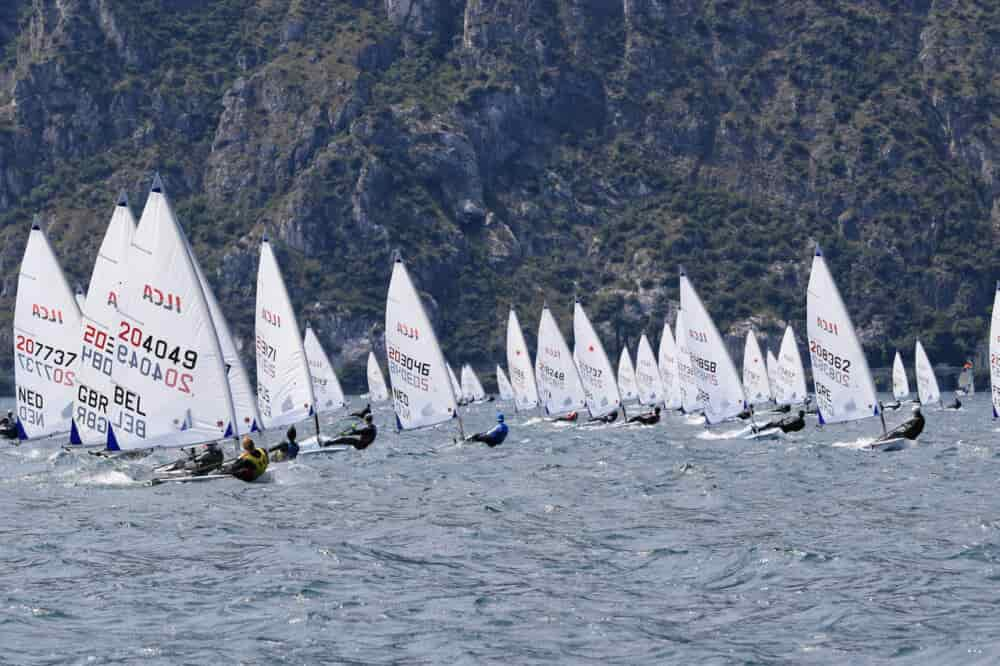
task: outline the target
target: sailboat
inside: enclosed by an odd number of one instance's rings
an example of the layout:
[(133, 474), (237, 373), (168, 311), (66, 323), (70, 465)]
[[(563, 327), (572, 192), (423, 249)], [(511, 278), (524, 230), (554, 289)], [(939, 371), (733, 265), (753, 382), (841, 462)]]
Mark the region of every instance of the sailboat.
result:
[(998, 280), (991, 318), (989, 349), (991, 388), (991, 399), (994, 419), (1000, 418), (1000, 282)]
[(389, 373), (392, 384), (392, 395), (398, 430), (408, 430), (436, 425), (454, 419), (458, 426), (460, 435), (465, 439), (461, 419), (458, 415), (456, 397), (445, 360), (432, 325), (398, 250), (394, 258), (386, 306), (385, 337)]
[(446, 361), (445, 363), (449, 379), (452, 385), (453, 392), (456, 398), (458, 406), (462, 406), (471, 401), (465, 399), (460, 382), (451, 365)]
[(771, 402), (772, 398), (770, 385), (767, 375), (767, 370), (759, 344), (754, 332), (751, 328), (747, 333), (744, 348), (742, 380), (747, 401), (754, 407)]
[(117, 305), (126, 268), (125, 263), (136, 225), (126, 194), (122, 192), (119, 197), (95, 261), (83, 313), (83, 324), (79, 332), (78, 344), (81, 352), (81, 364), (78, 370), (70, 444), (102, 447), (106, 445), (111, 403), (113, 399), (112, 367), (115, 361), (116, 326), (119, 320)]
[[(819, 247), (817, 245), (807, 288), (807, 332), (820, 425), (853, 421), (881, 415), (874, 383), (866, 358), (845, 305)], [(903, 438), (886, 439), (884, 416), (882, 416), (883, 438), (872, 443), (869, 447), (884, 450), (897, 450), (906, 445)]]
[(538, 346), (536, 358), (535, 375), (540, 397), (546, 414), (550, 416), (563, 416), (577, 411), (585, 407), (585, 397), (577, 366), (547, 304), (544, 304), (539, 323)]
[(794, 331), (789, 324), (785, 330), (780, 347), (776, 377), (779, 389), (776, 393), (778, 405), (791, 405), (804, 402), (808, 397), (804, 368)]
[(640, 337), (637, 352), (636, 380), (640, 403), (649, 406), (659, 405), (664, 399), (664, 391), (660, 371), (650, 343), (644, 331)]
[(4, 434), (16, 435), (19, 440), (37, 439), (69, 433), (72, 427), (73, 403), (77, 385), (77, 374), (81, 365), (79, 341), (82, 317), (77, 301), (48, 240), (36, 218), (32, 225), (19, 272), (13, 324), (16, 396), (16, 419), (13, 431)]
[(481, 402), (487, 400), (487, 395), (478, 377), (469, 364), (463, 364), (462, 369), (461, 387), (463, 396), (468, 402)]
[(127, 253), (124, 278), (118, 297), (118, 320), (114, 327), (116, 360), (112, 368), (111, 422), (107, 434), (107, 448), (114, 451), (162, 447), (183, 447), (236, 436), (236, 419), (223, 352), (207, 300), (189, 246), (164, 193), (162, 182), (157, 174)]
[(273, 429), (295, 424), (312, 418), (319, 437), (319, 427), (315, 396), (302, 336), (281, 271), (268, 238), (262, 238), (257, 280), (255, 330), (258, 391), (258, 402), (264, 428)]
[(574, 342), (577, 355), (576, 360), (587, 406), (593, 418), (606, 417), (622, 408), (622, 401), (609, 359), (599, 338), (579, 300), (574, 304)]
[(535, 370), (515, 311), (512, 307), (509, 312), (507, 327), (506, 344), (507, 364), (514, 393), (515, 409), (522, 410), (535, 409), (539, 404), (539, 391), (535, 376)]
[(915, 346), (915, 366), (918, 394), (922, 406), (928, 406), (934, 404), (941, 406), (941, 394), (935, 373), (924, 348), (921, 342), (917, 340)]
[(374, 352), (370, 351), (368, 355), (366, 373), (369, 390), (369, 400), (376, 403), (384, 401), (389, 399), (389, 394), (382, 370)]
[(496, 367), (496, 373), (499, 395), (501, 400), (505, 402), (512, 402), (515, 406), (515, 411), (517, 410), (514, 390), (506, 374), (499, 364)]
[(623, 346), (620, 354), (618, 366), (618, 383), (621, 396), (623, 402), (634, 401), (638, 401), (638, 392), (635, 369), (632, 363), (627, 346)]
[(347, 404), (339, 379), (328, 356), (311, 326), (307, 322), (303, 344), (308, 364), (318, 411), (323, 412), (332, 412), (345, 408)]
[(664, 408), (670, 410), (679, 410), (682, 406), (681, 396), (680, 375), (678, 365), (678, 349), (669, 322), (665, 320), (662, 330), (658, 354), (658, 366), (664, 391)]
[(975, 394), (974, 377), (974, 369), (972, 361), (967, 361), (963, 366), (958, 379), (957, 394), (969, 396)]
[(895, 401), (895, 405), (884, 405), (885, 408), (897, 409), (901, 406), (901, 402), (909, 397), (910, 390), (906, 370), (899, 352), (897, 349), (894, 359), (892, 369), (892, 390)]
[(780, 388), (777, 380), (778, 360), (769, 347), (766, 352), (766, 365), (768, 381), (771, 390), (772, 396), (776, 404), (780, 404)]
[(699, 403), (708, 424), (715, 424), (735, 418), (747, 408), (745, 396), (739, 375), (714, 322), (702, 302), (683, 268), (680, 272), (680, 293), (685, 335), (694, 372), (694, 378), (698, 393)]

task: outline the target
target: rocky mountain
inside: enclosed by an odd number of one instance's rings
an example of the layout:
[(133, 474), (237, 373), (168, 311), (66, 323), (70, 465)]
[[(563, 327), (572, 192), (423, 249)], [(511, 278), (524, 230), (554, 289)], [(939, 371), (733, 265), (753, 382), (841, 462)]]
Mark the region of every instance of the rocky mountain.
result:
[[(683, 263), (723, 329), (737, 335), (752, 324), (775, 337), (785, 320), (804, 327), (804, 293), (814, 241), (822, 242), (875, 366), (888, 364), (896, 347), (909, 351), (918, 334), (935, 361), (957, 363), (984, 345), (1000, 249), (1000, 4), (971, 0), (340, 0), (6, 0), (0, 7), (0, 309), (9, 324), (19, 263), (32, 213), (40, 213), (72, 280), (84, 286), (118, 190), (126, 189), (138, 214), (157, 170), (249, 356), (258, 240), (265, 232), (274, 239), (297, 309), (318, 331), (352, 391), (361, 390), (364, 355), (380, 340), (391, 250), (400, 247), (430, 304), (447, 356), (487, 370), (502, 356), (503, 322), (510, 302), (517, 303), (530, 338), (545, 298), (567, 328), (574, 286), (605, 334), (610, 354), (660, 325), (677, 296), (677, 265)], [(0, 327), (0, 360), (10, 368), (10, 325)]]

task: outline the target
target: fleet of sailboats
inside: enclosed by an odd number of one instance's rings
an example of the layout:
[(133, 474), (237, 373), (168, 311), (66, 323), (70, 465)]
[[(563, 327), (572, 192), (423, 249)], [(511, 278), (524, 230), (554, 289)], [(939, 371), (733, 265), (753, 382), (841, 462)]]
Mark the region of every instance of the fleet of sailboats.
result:
[[(23, 439), (65, 436), (71, 444), (126, 450), (192, 446), (313, 419), (319, 436), (319, 412), (334, 413), (348, 404), (331, 360), (310, 325), (302, 335), (274, 250), (266, 237), (261, 241), (255, 306), (256, 391), (252, 386), (228, 323), (156, 176), (138, 225), (123, 193), (117, 201), (97, 257), (86, 297), (74, 295), (39, 223), (33, 223), (19, 274), (14, 324), (17, 436)], [(679, 278), (680, 305), (673, 327), (664, 320), (657, 353), (644, 332), (639, 339), (634, 360), (624, 344), (615, 370), (579, 298), (574, 302), (572, 354), (547, 303), (541, 310), (534, 363), (513, 307), (506, 322), (506, 368), (495, 366), (500, 399), (522, 412), (541, 407), (549, 417), (572, 415), (583, 409), (596, 420), (623, 412), (628, 401), (703, 416), (707, 426), (745, 417), (755, 407), (801, 404), (809, 400), (803, 363), (792, 326), (785, 327), (778, 355), (763, 353), (754, 329), (747, 332), (740, 375), (724, 340), (684, 269)], [(385, 340), (391, 392), (374, 351), (369, 353), (367, 368), (369, 399), (376, 403), (390, 399), (399, 431), (430, 427), (453, 421), (464, 438), (459, 406), (489, 399), (473, 366), (462, 364), (460, 382), (447, 360), (401, 255), (394, 257), (386, 304)], [(846, 307), (821, 250), (817, 246), (806, 292), (807, 339), (820, 426), (882, 416), (883, 436), (871, 445), (886, 450), (902, 447), (900, 438), (889, 436), (868, 363)], [(941, 394), (933, 368), (919, 339), (915, 344), (917, 391), (922, 405), (940, 404)], [(1000, 410), (1000, 282), (990, 330), (990, 364), (994, 417)], [(892, 393), (897, 402), (909, 398), (910, 386), (898, 351), (892, 367)], [(971, 363), (960, 386), (971, 392)]]

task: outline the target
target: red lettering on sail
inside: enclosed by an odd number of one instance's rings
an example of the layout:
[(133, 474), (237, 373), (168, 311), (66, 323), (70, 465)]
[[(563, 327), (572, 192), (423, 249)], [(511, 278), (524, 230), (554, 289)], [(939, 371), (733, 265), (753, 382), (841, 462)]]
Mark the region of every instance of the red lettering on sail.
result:
[(143, 291), (143, 299), (155, 305), (170, 311), (181, 313), (181, 300), (179, 296), (168, 292), (166, 293), (152, 285), (146, 284)]
[(32, 316), (45, 321), (62, 324), (63, 322), (63, 314), (61, 310), (37, 304), (32, 304)]

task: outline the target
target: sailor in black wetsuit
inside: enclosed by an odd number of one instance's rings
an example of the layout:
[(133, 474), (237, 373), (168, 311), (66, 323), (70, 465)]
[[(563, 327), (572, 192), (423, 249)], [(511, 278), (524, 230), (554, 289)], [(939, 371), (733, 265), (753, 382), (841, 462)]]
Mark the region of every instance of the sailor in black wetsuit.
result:
[(353, 412), (349, 415), (361, 419), (370, 414), (371, 412), (370, 404), (366, 404), (362, 410), (355, 412)]
[(958, 394), (956, 393), (953, 401), (949, 405), (945, 406), (945, 409), (949, 409), (956, 410), (962, 408), (962, 403), (959, 399)]
[(653, 412), (649, 412), (630, 417), (627, 421), (627, 423), (637, 423), (643, 425), (654, 425), (660, 421), (661, 408), (658, 406), (654, 408)]
[(910, 440), (916, 440), (923, 430), (925, 425), (925, 420), (922, 414), (919, 406), (913, 406), (913, 417), (895, 428), (879, 439), (875, 443), (892, 439), (903, 438)]
[(482, 433), (478, 433), (468, 438), (469, 441), (476, 441), (486, 443), (490, 448), (500, 445), (505, 439), (509, 431), (508, 427), (504, 422), (504, 415), (501, 413), (497, 415), (497, 425), (488, 431)]
[(358, 450), (363, 450), (373, 443), (377, 435), (377, 428), (373, 422), (371, 413), (365, 415), (363, 425), (354, 427), (344, 435), (326, 442), (321, 442), (321, 446), (328, 446), (338, 444), (349, 444)]
[(224, 455), (216, 442), (208, 442), (201, 453), (197, 453), (193, 446), (188, 452), (188, 456), (159, 469), (163, 471), (177, 471), (184, 470), (192, 476), (200, 476), (217, 471), (224, 462)]
[(780, 428), (784, 433), (793, 432), (797, 432), (801, 430), (805, 427), (805, 411), (800, 409), (797, 416), (792, 416), (781, 419), (771, 421), (762, 426), (757, 426), (753, 428), (753, 432), (760, 432), (770, 428)]
[(299, 452), (299, 445), (296, 440), (298, 435), (294, 425), (289, 427), (286, 433), (286, 440), (268, 450), (272, 462), (280, 462), (295, 459)]
[(586, 423), (590, 424), (591, 423), (596, 424), (601, 423), (608, 424), (612, 423), (616, 421), (618, 417), (618, 410), (613, 411), (606, 415), (597, 417), (590, 418)]
[(18, 437), (16, 420), (12, 411), (8, 411), (6, 417), (0, 419), (0, 436), (9, 439), (17, 439)]

